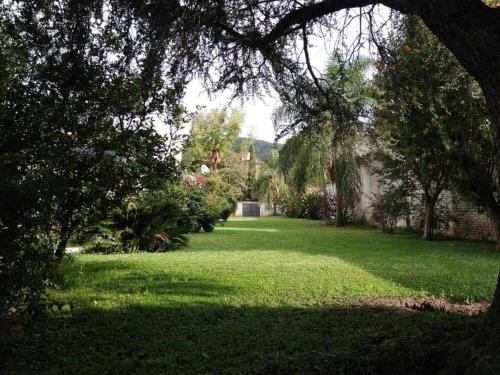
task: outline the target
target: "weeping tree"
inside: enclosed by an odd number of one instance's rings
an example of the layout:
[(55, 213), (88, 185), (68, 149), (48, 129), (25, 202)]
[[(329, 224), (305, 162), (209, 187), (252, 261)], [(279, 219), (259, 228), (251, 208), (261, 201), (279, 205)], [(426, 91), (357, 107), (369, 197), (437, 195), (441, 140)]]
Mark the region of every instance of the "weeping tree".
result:
[(279, 165), (288, 185), (298, 194), (302, 194), (309, 184), (323, 187), (326, 202), (327, 196), (327, 186), (331, 185), (335, 189), (336, 199), (336, 226), (345, 226), (345, 210), (353, 207), (359, 200), (361, 189), (361, 183), (359, 169), (356, 159), (353, 138), (335, 146), (332, 143), (332, 130), (331, 126), (325, 126), (318, 132), (308, 132), (304, 131), (290, 138), (280, 150), (279, 159)]
[(268, 160), (261, 168), (258, 176), (252, 189), (252, 193), (258, 196), (261, 201), (265, 202), (268, 206), (272, 206), (273, 210), (273, 215), (277, 215), (277, 205), (280, 199), (286, 191), (286, 187), (283, 176), (280, 170), (279, 161), (280, 156), (277, 150), (273, 150), (270, 155)]
[[(368, 86), (365, 74), (371, 63), (369, 59), (359, 58), (349, 61), (339, 53), (334, 53), (326, 69), (326, 74), (322, 80), (311, 85), (309, 92), (309, 108), (305, 110), (299, 103), (302, 99), (297, 96), (288, 96), (283, 105), (274, 114), (275, 126), (282, 136), (301, 126), (303, 130), (288, 141), (280, 155), (283, 171), (297, 191), (302, 192), (307, 183), (314, 180), (323, 186), (327, 180), (336, 190), (336, 226), (345, 225), (344, 208), (353, 207), (359, 198), (361, 187), (358, 167), (355, 155), (355, 134), (363, 129), (362, 116), (366, 114), (368, 102)], [(339, 97), (343, 98), (333, 106), (331, 100)]]

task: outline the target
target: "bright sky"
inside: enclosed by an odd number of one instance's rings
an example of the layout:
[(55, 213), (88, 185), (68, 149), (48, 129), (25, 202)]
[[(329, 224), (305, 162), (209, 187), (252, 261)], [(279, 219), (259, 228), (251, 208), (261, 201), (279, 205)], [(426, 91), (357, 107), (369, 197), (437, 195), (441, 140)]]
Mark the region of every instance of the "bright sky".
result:
[[(242, 103), (236, 99), (231, 104), (231, 108), (237, 108), (243, 111), (245, 118), (240, 136), (246, 136), (253, 135), (254, 138), (265, 140), (270, 142), (274, 142), (274, 132), (271, 117), (273, 111), (280, 103), (277, 97), (264, 96), (259, 98), (253, 98)], [(208, 111), (218, 107), (224, 107), (229, 105), (230, 92), (225, 92), (209, 97), (199, 81), (195, 80), (189, 84), (184, 99), (184, 103), (189, 110), (195, 110), (197, 105), (205, 106)]]
[[(245, 120), (240, 136), (246, 136), (253, 135), (254, 138), (273, 142), (275, 137), (275, 133), (273, 128), (272, 117), (273, 110), (281, 104), (276, 94), (274, 97), (267, 95), (246, 100), (243, 104), (238, 100), (233, 101), (230, 108), (237, 108), (243, 111), (245, 115)], [(200, 81), (196, 80), (189, 84), (184, 99), (184, 103), (189, 110), (195, 110), (197, 105), (204, 105), (208, 110), (229, 105), (230, 92), (224, 92), (209, 98)], [(325, 42), (319, 39), (316, 43), (311, 45), (310, 50), (311, 62), (318, 70), (323, 71), (328, 59), (328, 51), (325, 47)]]

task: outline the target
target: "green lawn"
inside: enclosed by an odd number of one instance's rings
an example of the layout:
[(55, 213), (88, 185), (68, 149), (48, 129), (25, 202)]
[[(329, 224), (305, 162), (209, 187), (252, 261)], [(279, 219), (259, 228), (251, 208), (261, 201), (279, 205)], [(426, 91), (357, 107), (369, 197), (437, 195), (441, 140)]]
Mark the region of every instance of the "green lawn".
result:
[(362, 306), (358, 303), (367, 297), (432, 295), (466, 301), (492, 298), (500, 262), (500, 255), (491, 244), (482, 242), (441, 240), (426, 242), (411, 234), (387, 235), (375, 229), (326, 227), (322, 222), (279, 218), (232, 219), (214, 232), (191, 235), (189, 248), (171, 253), (115, 255), (79, 255), (62, 267), (58, 289), (50, 292), (51, 299), (73, 303), (72, 311), (55, 312), (32, 332), (12, 333), (0, 337), (0, 345), (6, 348), (4, 364), (13, 373), (193, 373), (333, 373), (408, 371), (421, 372), (423, 368), (431, 369), (439, 363), (439, 355), (448, 342), (468, 336), (478, 324), (478, 318), (437, 312), (411, 313), (387, 308)]

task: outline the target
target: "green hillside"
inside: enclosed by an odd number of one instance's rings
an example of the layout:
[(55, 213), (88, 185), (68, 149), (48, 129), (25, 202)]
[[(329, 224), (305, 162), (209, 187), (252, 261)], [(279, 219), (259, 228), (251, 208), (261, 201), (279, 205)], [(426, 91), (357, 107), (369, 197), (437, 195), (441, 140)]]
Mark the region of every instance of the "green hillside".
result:
[[(267, 160), (273, 148), (273, 143), (267, 141), (254, 139), (254, 143), (256, 154), (258, 159), (263, 161)], [(237, 152), (240, 151), (241, 144), (248, 138), (241, 137), (237, 137), (232, 146), (232, 149)]]

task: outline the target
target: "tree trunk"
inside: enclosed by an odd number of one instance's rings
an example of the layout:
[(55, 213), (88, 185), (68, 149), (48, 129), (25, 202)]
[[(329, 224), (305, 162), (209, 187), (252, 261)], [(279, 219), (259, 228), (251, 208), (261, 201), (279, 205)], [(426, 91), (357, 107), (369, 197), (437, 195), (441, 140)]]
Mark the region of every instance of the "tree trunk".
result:
[(49, 276), (54, 276), (59, 268), (65, 254), (65, 250), (70, 237), (72, 233), (73, 223), (71, 223), (71, 220), (67, 220), (63, 225), (61, 225), (59, 236), (59, 240), (54, 256), (54, 260), (49, 270)]
[(69, 235), (64, 234), (64, 235), (59, 242), (56, 249), (55, 254), (54, 260), (50, 266), (49, 269), (48, 273), (49, 277), (53, 277), (57, 272), (62, 261), (65, 253), (65, 249), (68, 241), (69, 239)]
[(336, 191), (336, 226), (338, 227), (342, 227), (345, 225), (344, 214), (343, 200), (341, 195), (337, 188)]
[(328, 189), (326, 185), (325, 185), (323, 189), (323, 204), (324, 216), (324, 220), (328, 222), (330, 218), (329, 219), (328, 201)]
[(273, 202), (273, 216), (277, 216), (277, 206), (275, 202)]
[(480, 328), (476, 333), (474, 340), (474, 345), (475, 349), (480, 348), (480, 354), (486, 358), (490, 355), (492, 357), (491, 362), (493, 364), (500, 362), (500, 275), (499, 273), (495, 294), (492, 303), (486, 315)]
[(425, 240), (432, 240), (433, 234), (433, 221), (434, 209), (436, 201), (435, 199), (426, 197), (425, 200), (425, 210), (424, 225), (422, 238)]
[(493, 205), (488, 205), (486, 206), (488, 214), (490, 218), (492, 225), (494, 229), (496, 241), (496, 247), (497, 251), (500, 251), (500, 209), (497, 204), (491, 204)]
[(64, 256), (68, 240), (67, 238), (63, 238), (59, 243), (56, 249), (55, 254), (55, 261), (58, 265), (61, 262)]
[(406, 228), (409, 229), (411, 229), (411, 218), (410, 214), (407, 214), (405, 217), (406, 224)]

